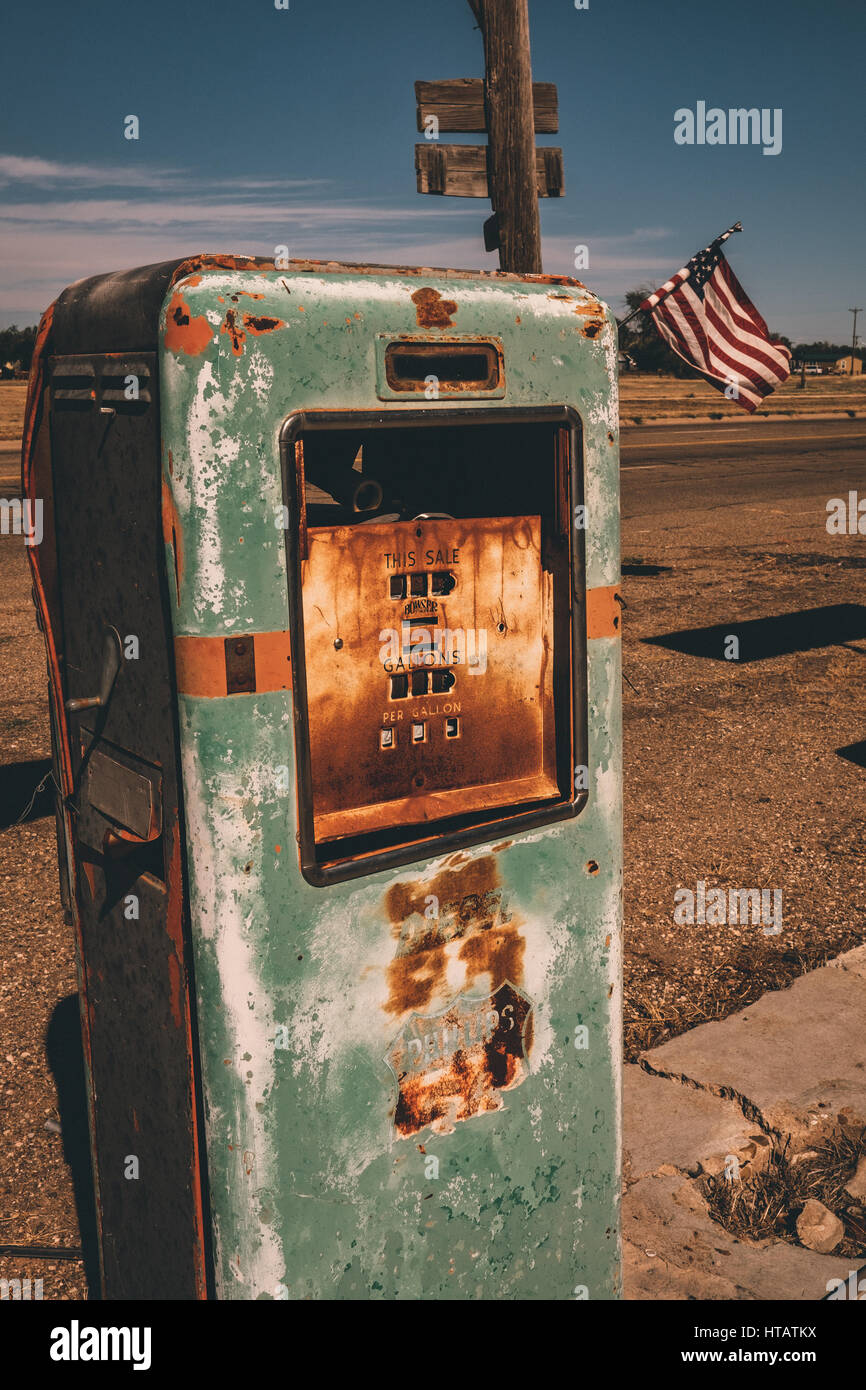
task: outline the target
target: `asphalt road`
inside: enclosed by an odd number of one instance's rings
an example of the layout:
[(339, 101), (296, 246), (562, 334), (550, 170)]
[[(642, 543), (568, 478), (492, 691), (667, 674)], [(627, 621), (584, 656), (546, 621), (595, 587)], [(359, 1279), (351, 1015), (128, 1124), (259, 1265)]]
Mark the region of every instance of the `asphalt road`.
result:
[(625, 528), (632, 518), (666, 514), (673, 508), (679, 513), (760, 503), (777, 504), (783, 499), (814, 498), (816, 490), (829, 497), (844, 496), (850, 488), (866, 493), (866, 420), (775, 421), (771, 419), (752, 422), (627, 428), (621, 435), (622, 515)]

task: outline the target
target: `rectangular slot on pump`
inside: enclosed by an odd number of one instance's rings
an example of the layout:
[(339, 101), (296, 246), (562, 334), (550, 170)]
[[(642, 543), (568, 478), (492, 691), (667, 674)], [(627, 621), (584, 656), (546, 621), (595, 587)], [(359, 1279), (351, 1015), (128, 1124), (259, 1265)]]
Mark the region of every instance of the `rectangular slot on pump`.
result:
[(418, 393), (427, 391), (432, 384), (439, 393), (493, 391), (499, 387), (501, 379), (501, 357), (493, 343), (478, 342), (458, 343), (416, 343), (399, 341), (388, 344), (385, 353), (385, 369), (388, 386), (395, 392)]

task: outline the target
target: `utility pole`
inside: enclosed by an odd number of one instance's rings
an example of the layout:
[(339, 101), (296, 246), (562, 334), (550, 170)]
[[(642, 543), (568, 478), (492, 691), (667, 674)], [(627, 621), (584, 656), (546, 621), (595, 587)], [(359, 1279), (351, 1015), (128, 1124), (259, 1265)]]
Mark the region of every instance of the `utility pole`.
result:
[(488, 182), (500, 255), (501, 269), (521, 273), (540, 273), (542, 269), (540, 225), (538, 204), (528, 8), (528, 0), (468, 0), (482, 33), (485, 60), (484, 99), (488, 137)]
[(855, 369), (854, 365), (857, 340), (856, 330), (857, 316), (861, 310), (858, 306), (854, 308), (849, 308), (849, 312), (853, 314), (852, 347), (851, 358), (851, 369), (850, 373), (853, 378)]
[[(491, 199), (493, 214), (483, 225), (485, 250), (498, 250), (501, 270), (522, 274), (542, 271), (538, 197), (562, 197), (564, 190), (562, 151), (557, 147), (535, 147), (534, 133), (555, 133), (558, 128), (557, 91), (552, 83), (532, 83), (527, 0), (468, 0), (483, 37), (485, 77), (415, 82), (418, 130), (423, 132), (427, 143), (415, 145), (415, 160), (418, 193)], [(440, 144), (439, 131), (488, 132), (488, 145)]]

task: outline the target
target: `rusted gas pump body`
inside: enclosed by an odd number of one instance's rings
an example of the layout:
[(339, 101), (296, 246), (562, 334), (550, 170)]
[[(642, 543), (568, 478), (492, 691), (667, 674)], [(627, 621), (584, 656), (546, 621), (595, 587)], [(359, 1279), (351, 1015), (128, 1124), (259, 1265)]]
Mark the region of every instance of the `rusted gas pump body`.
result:
[[(618, 1296), (620, 827), (621, 780), (616, 339), (610, 314), (582, 285), (549, 277), (254, 261), (211, 257), (73, 285), (44, 327), (25, 468), (32, 496), (53, 457), (53, 517), (36, 575), (49, 637), (67, 896), (78, 929), (107, 1293), (130, 1290), (126, 1261), (141, 1220), (170, 1235), (178, 1269), (168, 1295), (147, 1266), (132, 1281), (139, 1296), (274, 1298), (608, 1298)], [(112, 541), (97, 569), (74, 543), (100, 470), (140, 545), (130, 551)], [(62, 707), (98, 683), (105, 626), (146, 639), (123, 665), (98, 720)], [(149, 1150), (132, 1197), (117, 1160), (147, 1146), (161, 1105), (169, 1171), (155, 1184)], [(148, 402), (103, 416), (104, 402), (129, 378), (147, 381)], [(129, 892), (148, 900), (148, 926), (122, 917)], [(134, 516), (124, 513), (121, 477), (134, 477)]]

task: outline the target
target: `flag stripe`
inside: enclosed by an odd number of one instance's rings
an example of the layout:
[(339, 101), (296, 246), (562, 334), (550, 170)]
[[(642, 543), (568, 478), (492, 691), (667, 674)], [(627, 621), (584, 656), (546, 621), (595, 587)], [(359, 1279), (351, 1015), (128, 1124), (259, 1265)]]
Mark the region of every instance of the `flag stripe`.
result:
[[(674, 306), (669, 299), (665, 304), (670, 314), (670, 321), (680, 329), (680, 340), (692, 349), (689, 355), (692, 361), (712, 383), (722, 390), (734, 379), (741, 390), (754, 394), (751, 389), (759, 390), (762, 380), (741, 362), (735, 362), (722, 351), (717, 343), (708, 340), (690, 306), (680, 302), (679, 298)], [(693, 345), (698, 341), (699, 351), (694, 351)]]
[[(714, 354), (728, 366), (742, 372), (756, 384), (767, 378), (767, 368), (770, 367), (775, 373), (775, 368), (760, 351), (749, 349), (748, 353), (743, 350), (742, 335), (730, 334), (724, 324), (717, 320), (714, 312), (705, 294), (703, 308), (706, 318), (711, 359)], [(692, 316), (700, 315), (702, 306), (695, 296), (695, 303), (692, 307)]]
[[(741, 384), (738, 389), (737, 403), (749, 412), (753, 412), (761, 401), (759, 396)], [(666, 329), (663, 333), (673, 352), (694, 369), (695, 364), (692, 359), (679, 349), (677, 338)], [(700, 371), (700, 375), (707, 380), (709, 384), (720, 390), (724, 390), (725, 384), (708, 372)]]
[(723, 390), (734, 381), (740, 390), (748, 390), (750, 385), (760, 391), (761, 379), (742, 361), (736, 361), (722, 348), (716, 339), (709, 340), (701, 329), (696, 316), (690, 306), (677, 304), (675, 312), (681, 311), (690, 324), (692, 333), (699, 332), (704, 346), (702, 355), (703, 361), (696, 364)]
[(736, 306), (732, 303), (729, 289), (715, 275), (708, 284), (705, 292), (709, 292), (712, 302), (718, 306), (724, 306), (733, 325), (741, 325), (752, 341), (779, 369), (780, 380), (785, 380), (790, 373), (790, 353), (782, 346), (777, 346), (768, 340), (754, 321), (742, 318), (736, 311)]
[(778, 384), (785, 380), (790, 373), (788, 366), (772, 356), (766, 351), (760, 341), (750, 334), (739, 332), (719, 313), (715, 296), (711, 293), (705, 293), (705, 307), (707, 316), (719, 337), (724, 339), (747, 360), (746, 353), (754, 360), (762, 363), (766, 371), (774, 375)]
[(767, 324), (734, 275), (724, 257), (720, 257), (719, 270), (726, 286), (730, 290), (732, 300), (739, 303), (742, 308), (746, 310), (756, 323), (764, 337), (769, 338), (769, 330)]

